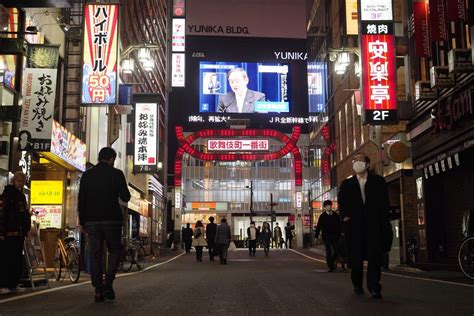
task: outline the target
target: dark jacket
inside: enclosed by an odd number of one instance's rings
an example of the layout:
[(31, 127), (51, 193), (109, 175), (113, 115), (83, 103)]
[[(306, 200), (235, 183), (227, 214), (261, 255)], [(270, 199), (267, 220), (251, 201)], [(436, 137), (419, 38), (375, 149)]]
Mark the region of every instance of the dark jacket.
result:
[(228, 245), (231, 239), (231, 233), (230, 226), (226, 223), (221, 223), (217, 228), (216, 232), (215, 239), (216, 244), (221, 245)]
[(287, 239), (291, 239), (293, 238), (292, 231), (291, 232), (292, 228), (292, 225), (288, 226), (289, 225), (285, 226), (285, 238)]
[(25, 237), (28, 233), (31, 227), (31, 216), (27, 206), (26, 198), (23, 192), (12, 185), (7, 185), (4, 190), (0, 199), (0, 203), (2, 203), (2, 207), (0, 207), (0, 238), (3, 238), (11, 236), (20, 236)]
[(262, 229), (260, 233), (259, 239), (261, 243), (269, 244), (267, 243), (269, 243), (272, 236), (271, 230), (269, 228), (268, 230), (263, 228)]
[(213, 223), (210, 223), (206, 225), (206, 238), (208, 242), (213, 243), (215, 242), (216, 236), (217, 224)]
[(122, 211), (119, 204), (119, 197), (124, 202), (128, 202), (131, 197), (123, 171), (117, 169), (105, 162), (99, 162), (97, 165), (83, 174), (80, 183), (79, 196), (78, 198), (79, 202), (78, 209), (80, 225), (99, 223), (109, 223), (114, 224), (123, 222)]
[(342, 218), (347, 216), (351, 218), (348, 222), (344, 223), (345, 238), (347, 242), (348, 258), (349, 265), (356, 264), (362, 260), (368, 260), (377, 265), (382, 265), (382, 253), (390, 250), (393, 236), (389, 216), (389, 201), (387, 185), (384, 178), (378, 175), (369, 173), (365, 187), (366, 204), (363, 203), (359, 184), (356, 175), (342, 182), (338, 196), (338, 203)]
[(192, 242), (193, 232), (192, 228), (187, 228), (187, 227), (182, 230), (182, 238), (183, 242)]
[(330, 216), (326, 211), (322, 213), (319, 218), (315, 233), (315, 237), (318, 238), (322, 229), (322, 237), (323, 241), (328, 242), (334, 242), (339, 240), (341, 232), (341, 228), (340, 217), (334, 210)]

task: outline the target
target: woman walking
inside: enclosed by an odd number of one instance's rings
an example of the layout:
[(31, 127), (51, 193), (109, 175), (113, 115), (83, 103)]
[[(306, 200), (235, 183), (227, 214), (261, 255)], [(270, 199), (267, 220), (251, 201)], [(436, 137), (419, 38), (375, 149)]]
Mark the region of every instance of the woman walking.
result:
[(269, 225), (268, 222), (264, 222), (263, 225), (262, 229), (260, 233), (260, 242), (264, 249), (265, 256), (268, 256), (269, 251), (270, 247), (270, 242), (272, 235), (272, 233)]
[(203, 251), (203, 247), (207, 246), (207, 242), (206, 242), (204, 233), (204, 229), (203, 225), (201, 221), (197, 221), (194, 232), (194, 238), (192, 244), (193, 248), (194, 246), (196, 250), (196, 260), (199, 262), (203, 261), (202, 260)]

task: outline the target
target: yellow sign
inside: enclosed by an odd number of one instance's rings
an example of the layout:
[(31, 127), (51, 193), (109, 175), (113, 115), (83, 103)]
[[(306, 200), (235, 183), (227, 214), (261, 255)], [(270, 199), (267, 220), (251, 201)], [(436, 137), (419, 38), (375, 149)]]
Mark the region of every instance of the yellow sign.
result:
[(63, 181), (57, 180), (32, 180), (31, 183), (31, 205), (37, 204), (48, 205), (59, 204), (63, 204)]
[(346, 27), (347, 35), (356, 35), (359, 33), (358, 26), (358, 13), (357, 0), (346, 0)]

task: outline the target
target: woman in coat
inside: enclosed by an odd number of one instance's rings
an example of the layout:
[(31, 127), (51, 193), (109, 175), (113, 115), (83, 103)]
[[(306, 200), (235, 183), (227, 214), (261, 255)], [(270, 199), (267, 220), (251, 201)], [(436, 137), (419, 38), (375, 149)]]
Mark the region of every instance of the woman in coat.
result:
[(26, 182), (26, 175), (19, 171), (14, 174), (11, 185), (6, 186), (0, 199), (0, 228), (0, 252), (2, 255), (0, 262), (0, 294), (5, 293), (16, 292), (20, 290), (18, 286), (22, 271), (22, 256), (24, 241), (31, 227), (31, 216), (27, 205), (26, 198), (22, 190)]
[(207, 246), (207, 243), (205, 239), (205, 234), (203, 225), (201, 221), (197, 221), (194, 232), (192, 246), (195, 247), (196, 251), (196, 259), (198, 262), (202, 262), (203, 248)]
[(270, 242), (272, 235), (271, 230), (268, 223), (264, 221), (262, 229), (260, 233), (260, 242), (262, 245), (264, 249), (265, 256), (268, 256), (269, 251), (270, 247)]

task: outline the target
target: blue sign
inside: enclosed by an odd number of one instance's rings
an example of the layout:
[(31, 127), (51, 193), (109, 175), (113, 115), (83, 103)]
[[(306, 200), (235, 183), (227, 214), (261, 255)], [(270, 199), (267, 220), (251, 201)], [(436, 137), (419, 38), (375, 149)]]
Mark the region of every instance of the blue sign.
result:
[(133, 90), (133, 86), (130, 84), (120, 84), (119, 87), (119, 105), (131, 105), (132, 103)]

